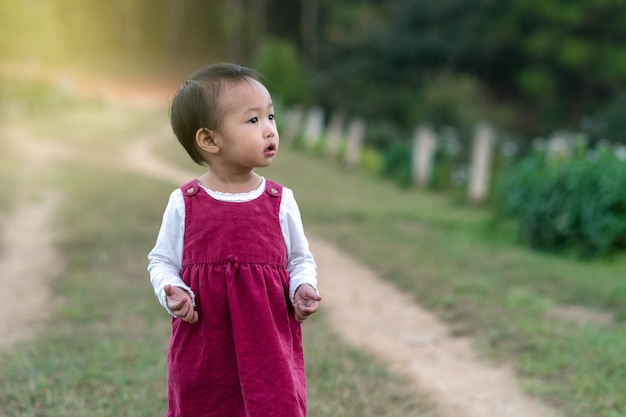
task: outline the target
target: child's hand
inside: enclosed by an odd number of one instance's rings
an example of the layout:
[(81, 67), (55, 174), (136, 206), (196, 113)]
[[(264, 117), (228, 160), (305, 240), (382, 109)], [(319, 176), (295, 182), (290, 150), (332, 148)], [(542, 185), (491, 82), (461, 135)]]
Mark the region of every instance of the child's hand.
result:
[(321, 298), (317, 293), (313, 287), (307, 284), (304, 284), (298, 287), (294, 295), (295, 315), (296, 320), (301, 323), (309, 316), (317, 311)]
[(194, 308), (191, 296), (188, 292), (181, 288), (175, 286), (167, 285), (165, 287), (165, 293), (167, 297), (167, 304), (169, 309), (173, 312), (176, 317), (180, 318), (184, 321), (190, 323), (194, 323), (198, 321), (198, 315)]

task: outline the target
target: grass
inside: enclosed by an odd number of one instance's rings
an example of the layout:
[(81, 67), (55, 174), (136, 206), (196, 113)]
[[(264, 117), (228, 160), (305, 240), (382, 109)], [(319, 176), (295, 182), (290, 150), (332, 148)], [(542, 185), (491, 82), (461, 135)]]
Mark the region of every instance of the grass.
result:
[[(382, 179), (344, 168), (314, 155), (294, 151), (284, 146), (272, 167), (261, 172), (293, 189), (301, 209), (306, 229), (333, 241), (409, 293), (421, 304), (435, 311), (450, 324), (456, 334), (471, 336), (487, 357), (514, 365), (525, 388), (571, 417), (613, 417), (626, 415), (626, 361), (622, 358), (626, 348), (626, 279), (626, 256), (593, 261), (539, 253), (518, 245), (502, 226), (495, 229), (491, 213), (485, 207), (470, 207), (444, 195), (401, 189)], [(610, 323), (589, 323), (585, 325), (557, 319), (553, 313), (562, 306), (582, 306), (592, 315), (597, 312), (612, 316)], [(160, 154), (187, 168), (193, 165), (173, 141), (160, 149)]]
[[(46, 323), (45, 329), (33, 340), (24, 342), (0, 356), (0, 415), (10, 417), (34, 416), (59, 417), (152, 416), (164, 414), (166, 403), (166, 353), (169, 334), (169, 318), (152, 293), (146, 272), (147, 254), (154, 242), (166, 200), (174, 185), (116, 170), (83, 158), (83, 161), (61, 162), (35, 185), (42, 187), (53, 187), (62, 190), (64, 201), (55, 220), (59, 248), (67, 259), (65, 272), (55, 282), (54, 291), (59, 300)], [(384, 365), (361, 353), (342, 344), (320, 314), (305, 324), (305, 339), (310, 398), (310, 416), (367, 416), (376, 417), (433, 416), (431, 408), (423, 398), (414, 398), (405, 380), (389, 373)], [(120, 113), (114, 109), (92, 107), (78, 111), (100, 135), (87, 135), (82, 139), (73, 132), (64, 142), (93, 151), (92, 140), (98, 140), (94, 150), (103, 152), (102, 158), (116, 155), (133, 136), (144, 133), (154, 122), (155, 112), (118, 118), (114, 130), (109, 129), (110, 118)], [(28, 130), (38, 134), (43, 125), (54, 126), (45, 136), (35, 135), (40, 141), (53, 141), (63, 138), (68, 127), (79, 128), (74, 111), (39, 115), (28, 119)], [(102, 143), (108, 143), (106, 155)]]
[[(314, 155), (296, 152), (284, 146), (272, 167), (261, 173), (294, 189), (307, 230), (333, 241), (409, 293), (421, 304), (435, 311), (450, 324), (456, 334), (472, 336), (483, 353), (493, 360), (514, 364), (525, 388), (556, 407), (569, 417), (614, 417), (626, 415), (626, 361), (622, 358), (626, 348), (626, 280), (626, 256), (593, 261), (539, 253), (518, 245), (507, 231), (494, 227), (492, 215), (485, 207), (470, 207), (444, 195), (401, 189), (382, 179), (344, 168)], [(554, 311), (569, 305), (584, 307), (591, 316), (599, 312), (614, 318), (608, 323), (590, 323), (583, 325), (555, 318)], [(185, 167), (192, 166), (173, 142), (159, 151)]]
[[(442, 195), (399, 189), (387, 181), (345, 169), (318, 157), (284, 148), (273, 166), (262, 173), (294, 189), (308, 230), (335, 242), (447, 320), (457, 334), (471, 335), (488, 358), (514, 364), (526, 388), (555, 406), (567, 417), (614, 417), (626, 415), (626, 313), (623, 301), (626, 297), (626, 257), (592, 261), (537, 253), (518, 245), (502, 231), (491, 228), (491, 214), (484, 208), (463, 206)], [(165, 346), (167, 339), (167, 319), (150, 292), (145, 271), (145, 255), (153, 242), (165, 201), (173, 186), (133, 175), (69, 164), (49, 181), (64, 189), (67, 201), (59, 215), (60, 244), (69, 261), (66, 273), (58, 280), (57, 292), (65, 299), (58, 313), (51, 316), (47, 330), (32, 343), (22, 345), (0, 358), (0, 416), (64, 416), (151, 415), (161, 413), (164, 407)], [(305, 325), (312, 416), (421, 416), (430, 414), (426, 401), (409, 397), (402, 381), (366, 356), (343, 345), (325, 325), (323, 312)], [(103, 135), (86, 136), (96, 150), (114, 152), (122, 148), (130, 136), (160, 128), (159, 114), (131, 115), (117, 119), (116, 130), (109, 130), (107, 109), (95, 109), (100, 117), (88, 118)], [(611, 322), (582, 324), (556, 319), (551, 312), (565, 304), (611, 314)], [(162, 145), (158, 152), (185, 167), (194, 167), (173, 139), (171, 144)], [(34, 131), (47, 122), (63, 137), (64, 116), (57, 114), (51, 120), (39, 119), (32, 122)], [(68, 139), (75, 145), (85, 144), (79, 134)]]
[(3, 219), (6, 214), (13, 206), (13, 198), (17, 184), (18, 175), (20, 167), (15, 157), (12, 152), (3, 151), (9, 147), (5, 143), (4, 135), (0, 129), (0, 145), (3, 150), (0, 154), (0, 178), (2, 178), (2, 185), (0, 188), (0, 219)]
[[(626, 257), (591, 261), (541, 254), (519, 246), (512, 239), (492, 228), (490, 213), (483, 208), (472, 208), (455, 203), (445, 196), (400, 189), (382, 180), (347, 170), (308, 155), (283, 153), (267, 174), (294, 189), (309, 229), (340, 244), (343, 248), (413, 295), (415, 299), (449, 321), (457, 333), (471, 335), (487, 355), (494, 359), (514, 363), (526, 387), (560, 409), (568, 416), (593, 416), (612, 417), (626, 415), (626, 362), (623, 357), (626, 347), (626, 319), (624, 300), (626, 296)], [(563, 305), (575, 305), (611, 314), (614, 318), (611, 322), (585, 325), (554, 319), (551, 312)]]

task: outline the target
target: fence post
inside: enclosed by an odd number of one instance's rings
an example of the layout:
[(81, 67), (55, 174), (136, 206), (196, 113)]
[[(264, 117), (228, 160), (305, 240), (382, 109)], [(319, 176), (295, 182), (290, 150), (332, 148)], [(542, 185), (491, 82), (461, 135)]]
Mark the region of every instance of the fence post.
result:
[(347, 145), (345, 159), (346, 164), (350, 167), (358, 166), (365, 132), (365, 122), (359, 118), (354, 118), (350, 123), (348, 127), (347, 138)]
[(287, 143), (293, 143), (301, 131), (302, 123), (304, 116), (302, 108), (296, 107), (289, 110), (286, 114), (285, 133), (280, 135), (281, 139), (282, 139)]
[(304, 140), (305, 146), (309, 149), (313, 149), (320, 138), (323, 130), (324, 116), (322, 108), (318, 106), (315, 106), (310, 109), (307, 114), (305, 124), (304, 136)]
[(412, 161), (412, 175), (414, 184), (423, 187), (427, 186), (431, 181), (434, 157), (437, 146), (436, 136), (430, 127), (426, 125), (422, 125), (417, 128), (413, 136)]
[(341, 142), (343, 138), (343, 127), (345, 116), (344, 112), (340, 110), (335, 110), (331, 116), (327, 132), (325, 151), (326, 156), (332, 157), (336, 157), (338, 154)]
[(560, 131), (555, 133), (548, 139), (547, 146), (547, 154), (550, 159), (557, 158), (564, 159), (568, 159), (572, 156), (573, 152), (574, 142), (572, 135), (565, 132)]
[(492, 128), (487, 122), (482, 122), (477, 125), (473, 142), (470, 167), (469, 190), (469, 197), (474, 202), (482, 202), (487, 197), (490, 179), (490, 173), (495, 143), (495, 136)]

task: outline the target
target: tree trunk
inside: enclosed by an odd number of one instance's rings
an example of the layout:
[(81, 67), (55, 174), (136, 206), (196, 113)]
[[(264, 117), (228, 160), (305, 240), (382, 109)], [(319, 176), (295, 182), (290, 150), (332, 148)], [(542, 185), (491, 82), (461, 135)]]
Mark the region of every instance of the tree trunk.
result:
[(226, 31), (226, 43), (228, 47), (226, 51), (227, 59), (235, 63), (241, 63), (245, 55), (244, 42), (246, 35), (244, 13), (244, 0), (225, 0), (226, 8), (225, 6), (226, 13), (225, 17)]
[(318, 59), (318, 54), (319, 46), (317, 34), (318, 28), (318, 0), (303, 0), (301, 4), (301, 32), (303, 51), (307, 61), (314, 66), (316, 66)]

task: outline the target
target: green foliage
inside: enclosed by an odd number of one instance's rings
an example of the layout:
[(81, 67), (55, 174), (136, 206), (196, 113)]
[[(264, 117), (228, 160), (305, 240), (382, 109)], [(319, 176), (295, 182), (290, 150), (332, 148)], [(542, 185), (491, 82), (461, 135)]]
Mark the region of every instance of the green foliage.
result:
[(542, 152), (538, 152), (505, 170), (498, 184), (495, 200), (501, 214), (517, 219), (520, 237), (534, 247), (551, 250), (573, 249), (584, 255), (604, 255), (626, 248), (626, 162), (620, 160), (613, 151), (601, 150), (593, 154), (575, 156), (571, 158), (555, 159)]
[(617, 97), (608, 103), (593, 116), (590, 120), (589, 132), (595, 137), (599, 139), (606, 140), (622, 141), (626, 140), (626, 119), (624, 116), (624, 110), (626, 107), (626, 94)]
[[(331, 163), (320, 169), (320, 160), (304, 153), (282, 154), (271, 167), (271, 177), (284, 180), (292, 189), (301, 190), (298, 201), (311, 232), (328, 239), (372, 267), (393, 284), (450, 323), (455, 334), (465, 335), (474, 340), (497, 362), (514, 366), (521, 385), (559, 409), (555, 414), (570, 417), (614, 417), (626, 415), (626, 371), (623, 356), (626, 346), (626, 323), (619, 317), (625, 317), (626, 282), (623, 278), (626, 258), (617, 256), (612, 259), (581, 259), (548, 255), (524, 248), (490, 229), (491, 211), (481, 207), (468, 208), (454, 203), (446, 196), (389, 186), (389, 181), (347, 171)], [(600, 323), (591, 320), (580, 324), (557, 315), (561, 308), (572, 305), (592, 319), (599, 313), (610, 318)], [(332, 204), (328, 204), (328, 194), (333, 196)]]
[(281, 98), (286, 106), (301, 104), (307, 101), (309, 88), (306, 72), (300, 61), (297, 50), (292, 44), (287, 41), (276, 39), (270, 39), (263, 42), (253, 66), (265, 76), (265, 83), (272, 94)]
[[(502, 120), (505, 128), (514, 128), (533, 137), (561, 127), (576, 128), (582, 118), (602, 112), (605, 104), (624, 94), (626, 57), (622, 29), (626, 23), (626, 11), (622, 0), (577, 1), (514, 0), (506, 2), (489, 0), (390, 0), (294, 1), (254, 2), (202, 1), (177, 2), (138, 0), (102, 2), (69, 0), (19, 1), (0, 0), (0, 16), (6, 16), (0, 29), (0, 52), (5, 56), (33, 61), (46, 60), (99, 70), (127, 65), (135, 70), (147, 62), (161, 62), (160, 67), (179, 72), (191, 62), (229, 60), (257, 66), (267, 74), (273, 90), (290, 105), (300, 100), (315, 101), (327, 108), (343, 108), (366, 117), (391, 121), (409, 129), (419, 120), (447, 119), (446, 123), (462, 124), (476, 113), (497, 117), (502, 107), (517, 110)], [(450, 78), (436, 81), (440, 73)], [(154, 74), (154, 66), (142, 73)], [(608, 140), (621, 140), (608, 135)], [(434, 82), (442, 82), (439, 90)]]
[(365, 172), (373, 174), (380, 174), (383, 164), (383, 158), (378, 150), (371, 147), (365, 147), (361, 153), (360, 166)]
[(412, 152), (410, 144), (401, 142), (393, 143), (384, 156), (382, 166), (382, 174), (387, 177), (392, 179), (402, 186), (407, 187), (412, 183)]
[(463, 140), (464, 135), (456, 129), (449, 127), (442, 130), (438, 135), (438, 145), (434, 157), (430, 187), (436, 190), (445, 190), (449, 191), (454, 188), (465, 187), (467, 180), (467, 173), (465, 168), (468, 164), (463, 162), (468, 158), (468, 146)]
[[(54, 292), (46, 321), (35, 337), (0, 353), (0, 416), (89, 417), (154, 416), (163, 414), (167, 403), (166, 368), (170, 319), (155, 298), (147, 278), (146, 257), (154, 241), (167, 197), (178, 180), (173, 177), (171, 185), (148, 177), (125, 172), (122, 155), (133, 141), (142, 138), (137, 132), (157, 132), (166, 122), (164, 108), (151, 113), (103, 107), (60, 112), (21, 120), (26, 138), (48, 147), (57, 144), (73, 150), (72, 155), (90, 154), (94, 142), (106, 143), (108, 153), (117, 162), (99, 163), (98, 157), (82, 158), (57, 164), (53, 175), (24, 176), (18, 171), (7, 178), (10, 186), (0, 189), (0, 201), (15, 195), (14, 188), (59, 190), (64, 197), (54, 224), (58, 233), (58, 248), (66, 268), (50, 285)], [(387, 370), (386, 365), (345, 345), (330, 327), (321, 311), (304, 325), (310, 414), (341, 417), (364, 416), (388, 417), (429, 416), (428, 400), (414, 395), (411, 385)], [(161, 145), (159, 155), (168, 162), (177, 157), (176, 163), (193, 177), (196, 168), (173, 139)], [(0, 156), (0, 172), (27, 165), (19, 153), (2, 152)], [(98, 136), (81, 141), (68, 137), (68, 126), (74, 126), (79, 133), (85, 125)], [(288, 173), (290, 177), (312, 177), (296, 169)], [(34, 131), (44, 127), (46, 135), (36, 135)]]
[(406, 140), (409, 136), (409, 130), (403, 129), (396, 123), (388, 119), (376, 119), (374, 118), (367, 121), (367, 128), (365, 132), (365, 144), (381, 151), (384, 152), (396, 143), (396, 142)]
[[(507, 111), (499, 121), (504, 127), (534, 136), (564, 127), (577, 128), (581, 118), (599, 112), (606, 102), (623, 93), (626, 80), (623, 70), (626, 61), (621, 28), (626, 21), (626, 10), (618, 0), (576, 2), (535, 0), (500, 2), (489, 0), (394, 0), (383, 2), (351, 1), (352, 13), (346, 12), (347, 4), (337, 10), (328, 6), (325, 36), (321, 40), (324, 50), (321, 63), (323, 82), (318, 91), (327, 106), (369, 110), (371, 115), (390, 118), (403, 125), (433, 117), (432, 123), (439, 123), (434, 118), (463, 119), (479, 110), (484, 114), (498, 114), (503, 107), (518, 110), (514, 113)], [(442, 73), (449, 77), (438, 92), (432, 82)]]
[(418, 97), (414, 101), (410, 110), (412, 114), (408, 117), (412, 125), (425, 122), (438, 126), (452, 125), (466, 130), (472, 128), (476, 121), (487, 118), (494, 121), (496, 114), (489, 113), (486, 101), (486, 95), (481, 84), (475, 79), (469, 76), (457, 75), (449, 73), (442, 73), (427, 78), (421, 87)]

